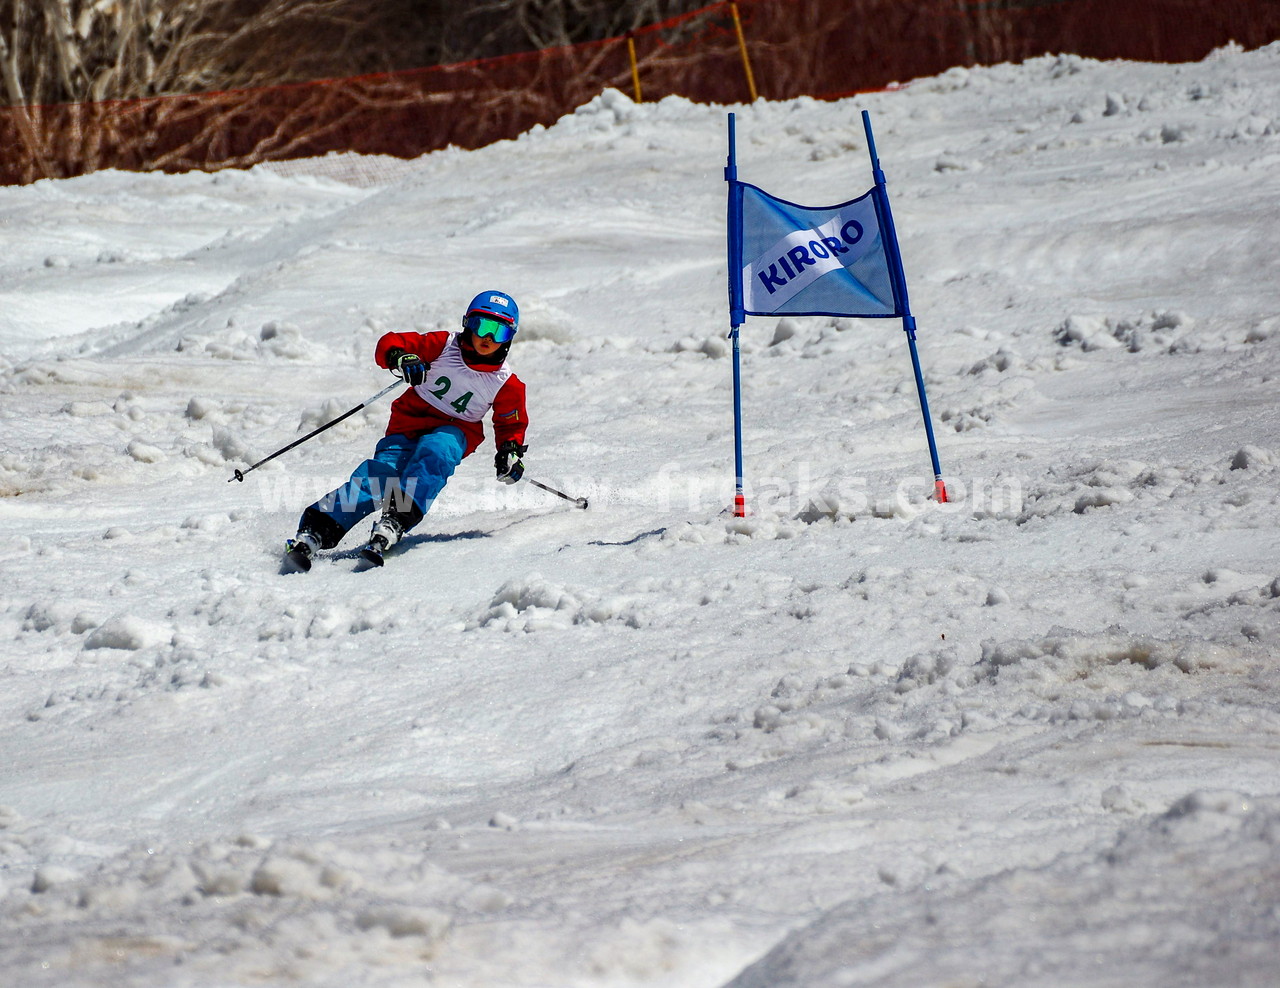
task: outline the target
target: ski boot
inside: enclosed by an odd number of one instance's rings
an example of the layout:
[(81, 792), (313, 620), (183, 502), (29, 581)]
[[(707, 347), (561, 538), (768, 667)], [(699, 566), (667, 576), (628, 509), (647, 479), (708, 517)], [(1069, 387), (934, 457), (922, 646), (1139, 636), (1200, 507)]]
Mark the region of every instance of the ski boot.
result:
[(384, 513), (372, 529), (369, 541), (360, 551), (361, 558), (370, 566), (383, 567), (385, 553), (401, 540), (405, 529), (394, 513)]
[(281, 574), (301, 573), (308, 572), (312, 565), (312, 558), (321, 546), (319, 538), (307, 530), (300, 530), (294, 538), (286, 541), (286, 550), (281, 566)]

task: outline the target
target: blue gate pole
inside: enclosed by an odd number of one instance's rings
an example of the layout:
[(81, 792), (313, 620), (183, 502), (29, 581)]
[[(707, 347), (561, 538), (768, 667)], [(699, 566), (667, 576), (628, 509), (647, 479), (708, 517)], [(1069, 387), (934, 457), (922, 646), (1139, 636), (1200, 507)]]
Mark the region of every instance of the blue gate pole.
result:
[(910, 353), (927, 439), (934, 476), (934, 497), (940, 504), (949, 501), (942, 475), (916, 342), (916, 321), (911, 313), (905, 275), (885, 182), (885, 175), (880, 166), (868, 111), (863, 110), (862, 115), (875, 184), (875, 200), (889, 262), (897, 313), (903, 318), (903, 328), (907, 335)]
[(739, 332), (745, 318), (742, 295), (741, 276), (741, 189), (737, 182), (736, 149), (736, 114), (728, 113), (728, 156), (724, 175), (728, 184), (727, 257), (731, 328), (729, 337), (732, 341), (733, 399), (735, 457), (735, 486), (734, 517), (746, 517), (742, 429), (741, 378)]

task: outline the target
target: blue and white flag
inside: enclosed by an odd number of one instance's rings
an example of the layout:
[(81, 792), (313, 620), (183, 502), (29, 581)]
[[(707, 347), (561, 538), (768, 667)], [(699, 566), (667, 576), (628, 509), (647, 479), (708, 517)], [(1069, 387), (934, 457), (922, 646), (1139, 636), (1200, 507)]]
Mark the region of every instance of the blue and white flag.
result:
[(731, 235), (730, 265), (743, 315), (809, 315), (889, 317), (903, 315), (896, 301), (890, 266), (875, 201), (875, 189), (854, 200), (829, 207), (807, 207), (779, 199), (748, 183), (735, 183), (739, 213), (736, 236)]
[(795, 315), (804, 316), (901, 317), (911, 356), (935, 481), (935, 496), (940, 503), (948, 500), (937, 452), (916, 344), (916, 321), (911, 312), (900, 250), (868, 111), (861, 112), (875, 186), (858, 199), (827, 207), (808, 207), (773, 197), (757, 187), (738, 181), (736, 154), (736, 114), (728, 113), (728, 156), (724, 176), (728, 184), (727, 241), (730, 334), (733, 344), (733, 393), (736, 490), (734, 516), (745, 517), (742, 409), (739, 332), (747, 316)]

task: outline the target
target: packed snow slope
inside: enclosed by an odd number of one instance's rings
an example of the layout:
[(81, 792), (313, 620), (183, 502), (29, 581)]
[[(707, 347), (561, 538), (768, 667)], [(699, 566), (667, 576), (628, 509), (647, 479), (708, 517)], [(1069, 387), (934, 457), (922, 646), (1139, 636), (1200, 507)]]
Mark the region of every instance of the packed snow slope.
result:
[[(103, 174), (0, 191), (0, 966), (6, 984), (32, 986), (707, 986), (1273, 986), (1280, 938), (1280, 411), (1280, 45), (1174, 66), (1048, 58), (947, 74), (855, 100), (738, 106), (741, 178), (812, 206), (854, 198), (872, 184), (859, 112), (870, 109), (900, 231), (942, 462), (954, 501), (937, 505), (904, 333), (888, 320), (751, 319), (742, 336), (749, 517), (733, 519), (731, 396), (724, 258), (726, 110), (673, 99), (641, 107), (610, 91), (550, 128), (475, 152), (448, 150), (411, 162), (338, 158), (212, 175)], [(466, 462), (421, 527), (380, 571), (355, 572), (356, 532), (304, 577), (276, 572), (302, 506), (343, 480), (382, 434), (383, 402), (233, 484), (231, 474), (383, 388), (371, 349), (384, 330), (454, 328), (470, 296), (492, 286), (515, 294), (525, 317), (511, 360), (531, 389), (530, 476), (592, 502), (586, 512), (533, 487), (494, 484), (489, 446)]]

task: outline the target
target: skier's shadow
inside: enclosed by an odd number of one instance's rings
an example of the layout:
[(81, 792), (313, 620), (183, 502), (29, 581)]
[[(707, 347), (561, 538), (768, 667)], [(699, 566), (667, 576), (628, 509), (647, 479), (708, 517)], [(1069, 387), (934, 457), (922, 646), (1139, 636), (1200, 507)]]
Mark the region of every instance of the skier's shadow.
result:
[[(479, 530), (469, 530), (455, 533), (429, 533), (404, 536), (398, 544), (396, 552), (423, 543), (445, 543), (491, 537), (493, 533)], [(355, 547), (333, 553), (332, 558), (353, 560), (362, 558), (360, 554), (360, 547)]]

